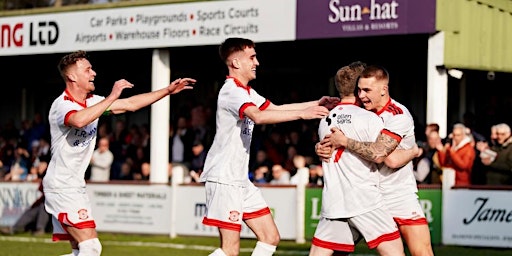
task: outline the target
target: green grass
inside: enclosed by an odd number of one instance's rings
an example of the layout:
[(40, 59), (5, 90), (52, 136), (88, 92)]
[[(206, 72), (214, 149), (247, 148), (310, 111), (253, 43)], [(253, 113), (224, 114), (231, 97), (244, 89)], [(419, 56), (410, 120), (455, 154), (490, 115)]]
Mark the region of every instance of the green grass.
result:
[[(201, 256), (207, 255), (216, 248), (218, 247), (219, 242), (218, 238), (212, 237), (178, 237), (172, 239), (166, 236), (100, 233), (99, 237), (103, 247), (103, 251), (102, 255), (111, 256), (143, 255), (144, 256), (170, 256), (174, 255)], [(5, 256), (55, 256), (71, 252), (68, 242), (52, 242), (50, 235), (46, 235), (39, 237), (32, 237), (29, 233), (7, 236), (0, 236), (0, 255)], [(503, 249), (468, 247), (446, 246), (436, 246), (434, 249), (436, 256), (449, 256), (458, 255), (471, 256), (475, 255), (482, 256), (507, 256), (512, 255), (512, 249)], [(299, 256), (308, 254), (310, 243), (298, 244), (293, 241), (280, 241), (277, 252), (273, 255), (292, 255)], [(250, 256), (252, 249), (255, 245), (256, 241), (252, 239), (242, 239), (240, 256)], [(376, 255), (375, 252), (367, 249), (366, 244), (360, 243), (356, 248), (354, 255)]]

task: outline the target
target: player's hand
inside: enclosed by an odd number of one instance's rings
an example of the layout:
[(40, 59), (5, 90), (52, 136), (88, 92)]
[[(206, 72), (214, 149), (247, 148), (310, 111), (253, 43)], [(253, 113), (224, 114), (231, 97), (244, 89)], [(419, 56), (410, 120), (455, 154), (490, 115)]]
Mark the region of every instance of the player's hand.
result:
[(323, 106), (327, 108), (329, 110), (333, 109), (338, 103), (339, 105), (340, 99), (341, 98), (328, 96), (324, 96), (319, 100), (318, 104), (319, 106)]
[(176, 94), (186, 89), (193, 89), (192, 85), (196, 83), (196, 80), (191, 78), (179, 78), (175, 80), (167, 87), (169, 94)]
[[(327, 162), (329, 162), (329, 160), (332, 154), (333, 150), (333, 148), (325, 144), (329, 141), (324, 139), (323, 141), (319, 142), (315, 145), (315, 151), (316, 153), (322, 161)], [(321, 143), (324, 142), (323, 144)]]
[(332, 127), (331, 130), (332, 133), (328, 136), (330, 142), (333, 148), (335, 148), (346, 147), (348, 143), (348, 139), (343, 132), (339, 129), (335, 127)]
[(122, 91), (127, 88), (133, 88), (134, 86), (133, 84), (124, 79), (121, 79), (115, 82), (110, 95), (116, 99), (118, 99), (121, 95)]
[(320, 119), (328, 115), (329, 114), (329, 110), (326, 107), (322, 106), (313, 106), (307, 108), (302, 111), (302, 119), (308, 120), (311, 119)]

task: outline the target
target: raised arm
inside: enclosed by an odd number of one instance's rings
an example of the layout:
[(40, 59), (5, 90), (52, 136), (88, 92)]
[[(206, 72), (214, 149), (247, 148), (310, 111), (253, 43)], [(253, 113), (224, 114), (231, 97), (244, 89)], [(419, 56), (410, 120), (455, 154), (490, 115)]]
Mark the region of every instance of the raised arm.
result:
[(340, 102), (340, 99), (336, 97), (324, 96), (321, 99), (313, 101), (298, 103), (294, 103), (279, 105), (275, 105), (271, 103), (268, 108), (270, 110), (302, 110), (309, 107), (316, 106), (323, 106), (330, 110)]
[(163, 98), (168, 95), (172, 94), (176, 94), (184, 90), (194, 88), (190, 85), (195, 84), (196, 80), (189, 78), (180, 78), (173, 81), (168, 87), (158, 90), (146, 93), (135, 95), (131, 97), (114, 101), (108, 110), (115, 114), (123, 113), (129, 111), (135, 111), (147, 106)]
[(244, 114), (247, 116), (257, 124), (271, 124), (292, 121), (300, 119), (308, 120), (311, 119), (319, 119), (325, 117), (329, 113), (328, 109), (322, 106), (314, 105), (302, 109), (294, 110), (280, 110), (269, 108), (265, 110), (260, 110), (255, 106), (249, 106), (244, 110)]

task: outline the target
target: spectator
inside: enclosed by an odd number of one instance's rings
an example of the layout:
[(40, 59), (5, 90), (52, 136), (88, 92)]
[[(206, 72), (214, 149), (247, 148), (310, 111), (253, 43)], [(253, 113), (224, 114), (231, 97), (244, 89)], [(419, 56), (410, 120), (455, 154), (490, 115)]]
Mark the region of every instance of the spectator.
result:
[(135, 173), (134, 175), (134, 179), (137, 180), (144, 181), (148, 181), (150, 176), (150, 166), (149, 162), (143, 162), (141, 165), (140, 173)]
[(512, 140), (511, 129), (509, 125), (504, 123), (502, 123), (495, 126), (496, 136), (496, 144), (489, 147), (490, 146), (483, 142), (476, 145), (481, 150), (480, 157), (483, 164), (488, 167), (486, 175), (487, 175), (486, 184), (489, 185), (512, 185)]
[(454, 169), (456, 173), (455, 176), (455, 185), (470, 185), (471, 181), (470, 179), (475, 156), (475, 149), (472, 144), (471, 137), (467, 135), (465, 125), (458, 123), (453, 126), (452, 132), (449, 136), (449, 140), (444, 146), (439, 142), (436, 147), (438, 154), (440, 163), (443, 168), (448, 167)]
[(197, 173), (201, 173), (203, 170), (204, 165), (206, 157), (207, 151), (206, 151), (202, 142), (195, 140), (193, 144), (192, 149), (193, 157), (191, 161), (190, 168), (191, 171), (195, 171)]
[(323, 171), (322, 165), (318, 165), (312, 164), (309, 168), (309, 185), (312, 186), (323, 186), (324, 182)]
[[(265, 150), (261, 149), (259, 149), (256, 153), (256, 158), (252, 159), (249, 171), (249, 177), (251, 181), (259, 183), (269, 183), (272, 178), (270, 171), (274, 163), (270, 160), (267, 158), (267, 154)], [(256, 173), (257, 171), (258, 169), (258, 173)]]
[(430, 184), (431, 182), (431, 176), (430, 161), (428, 157), (427, 158), (428, 146), (426, 143), (420, 143), (422, 144), (418, 145), (420, 153), (419, 156), (415, 157), (412, 162), (413, 162), (413, 171), (415, 179), (417, 184)]
[(425, 128), (425, 135), (427, 139), (429, 137), (427, 136), (431, 133), (430, 132), (434, 131), (439, 133), (439, 128), (440, 130), (439, 124), (435, 123), (429, 123)]
[(296, 171), (294, 175), (290, 178), (290, 184), (298, 184), (301, 179), (301, 175), (303, 179), (309, 183), (309, 169), (306, 164), (306, 159), (304, 156), (300, 155), (295, 155), (292, 160), (294, 165), (293, 167)]
[(14, 161), (11, 163), (10, 172), (5, 175), (4, 180), (13, 181), (25, 181), (29, 172), (30, 164), (30, 155), (28, 151), (20, 145), (18, 145), (14, 151)]
[(113, 153), (109, 149), (109, 138), (104, 137), (99, 139), (97, 149), (93, 153), (90, 163), (91, 169), (91, 174), (90, 181), (97, 182), (109, 182), (110, 178), (111, 167), (114, 159)]
[(272, 179), (270, 182), (270, 184), (277, 185), (285, 185), (290, 184), (290, 174), (288, 170), (284, 169), (282, 165), (280, 164), (274, 164), (272, 168)]
[(260, 184), (265, 184), (269, 182), (269, 177), (271, 178), (269, 167), (265, 165), (261, 165), (261, 166), (255, 168), (255, 169), (253, 173), (250, 177), (250, 179), (253, 183)]
[(134, 180), (134, 175), (131, 166), (131, 164), (127, 162), (125, 162), (121, 164), (120, 169), (120, 173), (118, 178), (116, 179), (121, 180)]
[(126, 151), (128, 144), (126, 141), (128, 135), (128, 131), (126, 127), (126, 122), (121, 119), (116, 119), (115, 124), (110, 143), (110, 149), (114, 156), (114, 161), (111, 170), (111, 179), (117, 179), (120, 175), (121, 169), (121, 165), (126, 161), (127, 155)]
[(177, 164), (175, 163), (183, 164), (188, 167), (190, 167), (190, 163), (192, 159), (192, 145), (195, 139), (195, 134), (193, 130), (189, 127), (187, 119), (183, 116), (179, 116), (177, 120), (176, 124), (170, 127), (175, 129), (173, 129), (170, 134), (170, 141), (169, 145), (170, 149), (170, 159), (171, 163)]

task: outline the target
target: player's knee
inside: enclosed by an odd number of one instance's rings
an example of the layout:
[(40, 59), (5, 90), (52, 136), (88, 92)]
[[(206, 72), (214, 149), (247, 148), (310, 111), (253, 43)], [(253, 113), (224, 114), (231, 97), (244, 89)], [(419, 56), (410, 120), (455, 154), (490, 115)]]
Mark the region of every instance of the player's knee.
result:
[(89, 239), (81, 242), (78, 244), (79, 250), (79, 256), (100, 256), (102, 251), (102, 246), (98, 238), (92, 238), (94, 239)]
[(262, 242), (267, 244), (276, 246), (278, 245), (280, 241), (280, 237), (279, 233), (274, 233), (276, 234), (266, 234), (268, 235), (258, 237), (258, 240)]

